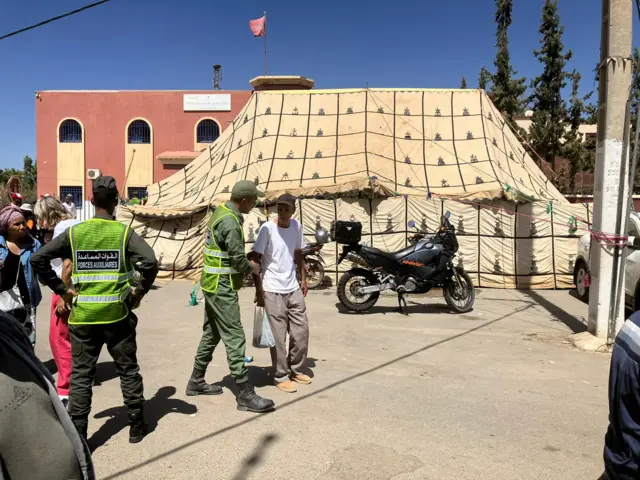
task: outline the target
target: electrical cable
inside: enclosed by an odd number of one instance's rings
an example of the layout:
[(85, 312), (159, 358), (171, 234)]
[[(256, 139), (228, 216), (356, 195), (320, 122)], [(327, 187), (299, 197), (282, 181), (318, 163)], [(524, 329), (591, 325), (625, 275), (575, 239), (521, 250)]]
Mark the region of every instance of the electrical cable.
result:
[(16, 35), (36, 28), (66, 17), (73, 15), (108, 2), (111, 0), (102, 0), (89, 5), (88, 5), (58, 16), (49, 19), (27, 27), (22, 28), (4, 35), (0, 36), (0, 40), (2, 40)]

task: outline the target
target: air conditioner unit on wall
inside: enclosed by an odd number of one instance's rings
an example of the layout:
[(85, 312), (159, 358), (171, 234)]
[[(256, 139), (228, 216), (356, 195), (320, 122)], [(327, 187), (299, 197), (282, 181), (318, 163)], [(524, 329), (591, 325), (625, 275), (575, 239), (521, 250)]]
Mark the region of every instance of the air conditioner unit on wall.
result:
[(100, 170), (98, 169), (87, 169), (87, 179), (94, 180), (100, 176), (101, 174)]

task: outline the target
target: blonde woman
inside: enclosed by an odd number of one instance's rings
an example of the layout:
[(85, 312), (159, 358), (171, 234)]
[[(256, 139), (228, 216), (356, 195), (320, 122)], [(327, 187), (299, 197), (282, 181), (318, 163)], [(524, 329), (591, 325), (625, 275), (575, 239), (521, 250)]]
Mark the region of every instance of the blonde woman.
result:
[[(71, 306), (66, 304), (58, 294), (52, 293), (52, 297), (50, 313), (50, 332), (49, 337), (51, 350), (58, 370), (57, 392), (63, 403), (67, 406), (72, 366), (71, 346), (69, 334), (68, 321)], [(46, 196), (36, 203), (34, 211), (38, 221), (39, 228), (47, 231), (44, 238), (46, 243), (61, 234), (78, 222), (59, 200), (51, 196)], [(53, 259), (51, 263), (52, 268), (65, 283), (70, 284), (70, 280), (72, 268), (72, 263), (70, 259)]]

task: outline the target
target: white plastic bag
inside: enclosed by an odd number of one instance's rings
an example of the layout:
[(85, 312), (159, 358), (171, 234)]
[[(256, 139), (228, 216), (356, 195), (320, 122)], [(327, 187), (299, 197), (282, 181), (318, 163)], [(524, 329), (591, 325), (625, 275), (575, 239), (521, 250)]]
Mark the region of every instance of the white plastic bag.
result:
[(275, 346), (275, 340), (273, 336), (266, 311), (263, 307), (256, 306), (254, 312), (253, 342), (252, 343), (254, 348), (267, 348)]

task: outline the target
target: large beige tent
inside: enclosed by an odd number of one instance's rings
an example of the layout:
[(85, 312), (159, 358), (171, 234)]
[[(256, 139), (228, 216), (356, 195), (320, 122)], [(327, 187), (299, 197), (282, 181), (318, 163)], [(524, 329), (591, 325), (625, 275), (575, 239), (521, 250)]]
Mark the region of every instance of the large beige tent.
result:
[[(327, 228), (334, 219), (362, 221), (365, 243), (391, 251), (406, 246), (409, 219), (433, 232), (443, 211), (450, 210), (461, 244), (457, 260), (480, 286), (539, 288), (570, 287), (578, 236), (586, 230), (590, 213), (585, 205), (570, 205), (539, 169), (485, 93), (478, 90), (389, 89), (256, 91), (245, 107), (215, 143), (181, 171), (159, 183), (149, 186), (148, 205), (119, 208), (119, 219), (129, 224), (152, 245), (161, 264), (161, 277), (197, 279), (201, 268), (204, 234), (213, 206), (227, 199), (236, 180), (252, 179), (272, 199), (285, 191), (301, 197), (297, 214), (310, 241), (318, 225)], [(245, 236), (249, 250), (261, 224), (271, 215), (264, 207), (255, 209), (245, 220)], [(350, 264), (336, 265), (339, 247), (332, 243), (323, 248), (329, 277), (335, 281), (339, 272), (350, 268)]]

